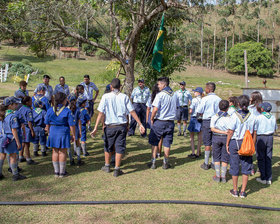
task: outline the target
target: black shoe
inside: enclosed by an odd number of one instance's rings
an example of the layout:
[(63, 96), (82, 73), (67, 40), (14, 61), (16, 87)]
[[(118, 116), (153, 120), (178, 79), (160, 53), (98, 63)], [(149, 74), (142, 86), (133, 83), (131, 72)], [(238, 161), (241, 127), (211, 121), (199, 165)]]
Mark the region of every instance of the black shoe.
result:
[(234, 191), (233, 188), (231, 191), (230, 189), (230, 194), (234, 197), (238, 197), (239, 195), (238, 196), (238, 191)]
[(89, 155), (89, 153), (87, 151), (84, 155), (84, 157), (90, 156)]
[(211, 164), (211, 168), (214, 170), (215, 170), (215, 166), (212, 162)]
[(100, 169), (103, 171), (107, 173), (110, 173), (111, 172), (110, 167), (111, 166), (104, 166)]
[(133, 136), (135, 134), (128, 133), (127, 136)]
[(70, 160), (70, 166), (74, 166), (75, 164), (74, 159)]
[(4, 179), (5, 178), (3, 174), (0, 174), (0, 180)]
[(77, 162), (77, 166), (85, 165), (84, 164), (84, 162), (82, 160), (78, 160)]
[(39, 163), (34, 161), (35, 160), (29, 160), (31, 161), (27, 161), (27, 165), (37, 165)]
[[(17, 171), (20, 172), (24, 171), (19, 167), (17, 167)], [(8, 171), (8, 172), (12, 173), (12, 170), (9, 166)]]
[(247, 197), (247, 193), (245, 192), (241, 192), (240, 190), (240, 195), (239, 193), (240, 198), (246, 198)]
[(37, 151), (36, 151), (33, 153), (34, 157), (38, 157), (39, 155)]
[(42, 156), (45, 157), (47, 156), (47, 153), (46, 152), (42, 152)]
[(115, 169), (114, 172), (113, 176), (116, 177), (117, 177), (124, 174), (122, 170), (120, 169)]
[(24, 176), (18, 173), (19, 174), (13, 175), (12, 180), (13, 178), (13, 181), (23, 180), (26, 179), (26, 176)]
[(221, 179), (222, 178), (218, 177), (216, 176), (217, 175), (213, 176), (213, 179), (214, 181), (219, 183)]
[(188, 158), (195, 159), (196, 159), (196, 155), (194, 154), (190, 154), (189, 153)]
[(181, 136), (181, 132), (178, 132), (177, 136)]
[(209, 170), (210, 168), (211, 167), (207, 164), (203, 163), (200, 167), (205, 170)]
[(55, 173), (54, 177), (55, 176), (57, 179), (59, 177), (59, 173)]
[(60, 174), (59, 173), (59, 178), (63, 178), (69, 176), (69, 173), (65, 171), (64, 173)]
[(171, 165), (168, 163), (163, 163), (162, 167), (163, 169), (167, 169), (171, 168)]
[(26, 159), (25, 158), (21, 158), (20, 160), (19, 158), (19, 162), (26, 162)]
[(152, 169), (156, 169), (157, 167), (156, 166), (156, 162), (150, 162), (148, 165), (148, 167)]

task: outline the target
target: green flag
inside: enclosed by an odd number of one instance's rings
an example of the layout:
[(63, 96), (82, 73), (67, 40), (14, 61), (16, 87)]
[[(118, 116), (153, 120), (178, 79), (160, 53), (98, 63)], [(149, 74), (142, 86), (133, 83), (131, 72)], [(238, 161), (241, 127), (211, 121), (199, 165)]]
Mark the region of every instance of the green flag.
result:
[(158, 33), (158, 34), (155, 45), (153, 51), (152, 67), (159, 72), (161, 72), (162, 61), (163, 55), (163, 50), (164, 32), (165, 32), (164, 25), (164, 15), (163, 13), (162, 17), (160, 29)]

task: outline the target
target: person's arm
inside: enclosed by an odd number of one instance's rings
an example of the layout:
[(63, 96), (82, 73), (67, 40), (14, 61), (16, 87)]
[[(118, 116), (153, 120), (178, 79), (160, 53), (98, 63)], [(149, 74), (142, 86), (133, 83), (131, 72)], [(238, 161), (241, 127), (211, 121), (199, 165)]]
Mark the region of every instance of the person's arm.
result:
[(154, 122), (154, 119), (158, 110), (158, 108), (157, 107), (153, 107), (153, 109), (151, 117), (151, 122), (152, 126)]
[(145, 133), (145, 129), (140, 120), (135, 111), (134, 110), (130, 112), (131, 115), (135, 120), (138, 124), (139, 126), (140, 133), (143, 134)]
[(194, 110), (190, 109), (189, 110), (189, 114), (192, 114), (192, 111)]
[(216, 133), (223, 134), (227, 135), (227, 131), (223, 131), (213, 127), (212, 126), (211, 131)]
[(256, 143), (257, 134), (256, 130), (253, 132), (253, 137), (252, 135), (253, 139), (255, 145)]
[(81, 133), (82, 127), (81, 120), (79, 119), (78, 123), (79, 127), (79, 132), (81, 137), (82, 135), (82, 131)]
[(73, 141), (76, 141), (75, 132), (75, 127), (74, 126), (70, 126), (70, 130), (72, 134), (73, 138)]
[(12, 133), (16, 142), (17, 146), (18, 151), (21, 147), (20, 141), (19, 140), (18, 133), (16, 128), (12, 128)]
[(150, 110), (152, 108), (148, 107), (147, 106), (146, 117), (146, 123), (148, 123), (148, 121)]
[(31, 131), (31, 136), (34, 137), (35, 137), (35, 133), (33, 127), (32, 122), (28, 121), (28, 125)]
[(95, 102), (99, 94), (99, 90), (96, 90), (95, 96), (93, 100), (93, 102)]
[(45, 129), (48, 134), (49, 134), (50, 127), (51, 126), (47, 124)]
[(23, 130), (23, 132), (24, 137), (26, 133), (25, 126), (24, 124), (21, 124), (22, 132)]
[(234, 132), (233, 130), (228, 130), (227, 135), (226, 147), (228, 154), (230, 154), (229, 149), (229, 144)]
[(103, 114), (105, 113), (99, 112), (96, 122), (94, 129), (90, 134), (92, 138), (93, 137), (96, 135), (98, 126), (99, 124), (102, 120), (105, 115)]

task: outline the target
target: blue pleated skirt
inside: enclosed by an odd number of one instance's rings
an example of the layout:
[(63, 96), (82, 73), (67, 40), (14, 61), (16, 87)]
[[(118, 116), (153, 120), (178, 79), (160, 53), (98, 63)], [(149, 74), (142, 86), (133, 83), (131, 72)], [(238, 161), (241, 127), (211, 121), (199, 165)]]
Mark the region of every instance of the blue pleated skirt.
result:
[(51, 125), (47, 142), (47, 147), (54, 148), (70, 148), (71, 146), (71, 142), (70, 144), (71, 139), (70, 134), (70, 127), (64, 126), (55, 126)]

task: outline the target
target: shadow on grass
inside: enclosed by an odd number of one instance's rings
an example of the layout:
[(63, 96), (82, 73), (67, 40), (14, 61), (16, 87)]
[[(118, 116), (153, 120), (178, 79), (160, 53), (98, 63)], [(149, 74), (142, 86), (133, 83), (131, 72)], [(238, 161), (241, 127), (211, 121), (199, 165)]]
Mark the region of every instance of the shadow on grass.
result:
[[(270, 185), (258, 183), (255, 179), (259, 177), (257, 175), (256, 177), (248, 181), (247, 187), (248, 191), (248, 194), (252, 194), (257, 192), (264, 188), (266, 188), (270, 187)], [(272, 158), (272, 184), (278, 180), (280, 171), (280, 157), (276, 156)]]

